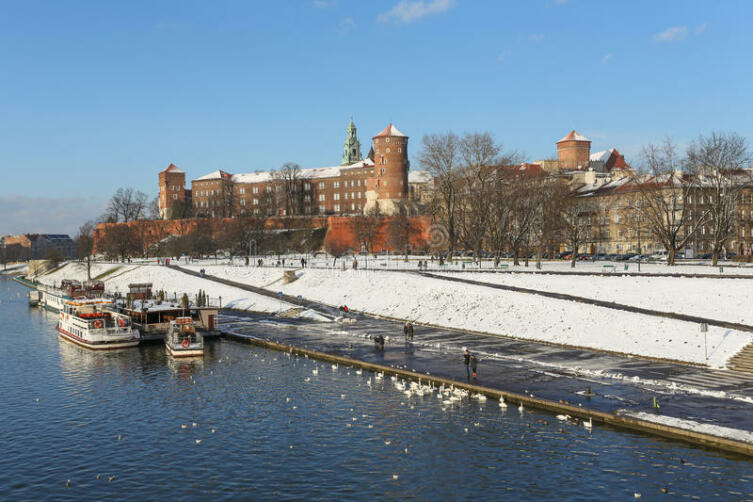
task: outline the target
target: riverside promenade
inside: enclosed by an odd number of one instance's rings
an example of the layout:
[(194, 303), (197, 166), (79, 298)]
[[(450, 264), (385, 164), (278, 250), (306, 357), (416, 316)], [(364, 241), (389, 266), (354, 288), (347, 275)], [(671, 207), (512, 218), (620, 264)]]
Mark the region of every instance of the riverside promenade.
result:
[[(380, 318), (357, 312), (348, 313), (349, 322), (314, 323), (296, 319), (223, 311), (220, 330), (228, 337), (282, 350), (299, 350), (307, 355), (377, 370), (391, 370), (408, 378), (431, 377), (437, 381), (465, 385), (494, 397), (504, 395), (513, 404), (586, 418), (593, 417), (594, 424), (605, 423), (624, 428), (685, 440), (717, 449), (753, 455), (753, 379), (750, 374), (618, 355), (428, 326), (416, 326), (414, 342), (405, 343), (402, 331), (402, 321)], [(304, 299), (280, 297), (272, 291), (206, 275), (206, 279), (303, 306), (333, 318), (342, 315), (335, 307)], [(479, 356), (479, 375), (475, 382), (467, 378), (462, 355), (463, 346)], [(373, 339), (376, 335), (387, 337), (384, 351), (376, 350)], [(191, 275), (199, 273), (186, 269), (171, 267)], [(653, 407), (654, 399), (658, 402), (659, 410)]]

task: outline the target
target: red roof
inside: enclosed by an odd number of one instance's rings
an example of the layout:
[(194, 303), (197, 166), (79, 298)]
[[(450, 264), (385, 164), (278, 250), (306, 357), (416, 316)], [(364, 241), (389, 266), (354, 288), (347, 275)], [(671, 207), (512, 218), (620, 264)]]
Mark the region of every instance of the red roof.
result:
[(590, 139), (582, 135), (573, 129), (569, 134), (557, 142), (558, 143), (566, 141), (585, 141), (590, 142)]
[(409, 137), (403, 133), (396, 128), (393, 124), (391, 124), (388, 126), (373, 138), (384, 137)]
[(162, 171), (162, 172), (166, 172), (185, 173), (175, 165), (171, 163), (167, 168)]

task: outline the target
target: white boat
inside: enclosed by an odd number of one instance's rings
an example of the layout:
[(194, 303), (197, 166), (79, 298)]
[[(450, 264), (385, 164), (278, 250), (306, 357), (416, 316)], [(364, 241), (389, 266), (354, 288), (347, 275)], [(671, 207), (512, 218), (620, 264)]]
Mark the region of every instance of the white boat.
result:
[(41, 292), (37, 290), (33, 290), (33, 291), (28, 292), (28, 296), (29, 306), (38, 306), (41, 300), (42, 294)]
[(94, 350), (109, 350), (133, 347), (139, 344), (140, 339), (138, 330), (134, 329), (128, 316), (115, 311), (112, 302), (106, 300), (85, 298), (64, 301), (57, 327), (58, 332), (63, 339), (84, 347)]
[(165, 337), (165, 344), (168, 352), (173, 358), (184, 357), (195, 357), (204, 355), (204, 341), (202, 335), (197, 333), (193, 319), (190, 317), (178, 317), (170, 322), (170, 327)]
[(54, 312), (61, 312), (66, 301), (81, 297), (94, 298), (102, 298), (104, 291), (104, 283), (100, 281), (84, 281), (83, 283), (77, 280), (63, 279), (60, 288), (49, 286), (39, 286), (38, 289), (41, 294), (38, 304), (43, 307)]

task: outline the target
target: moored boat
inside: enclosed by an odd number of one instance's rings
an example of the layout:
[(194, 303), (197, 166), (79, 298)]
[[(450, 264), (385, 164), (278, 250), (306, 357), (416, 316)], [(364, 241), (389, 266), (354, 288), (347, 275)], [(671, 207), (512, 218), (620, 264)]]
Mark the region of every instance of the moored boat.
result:
[(40, 291), (36, 290), (33, 290), (28, 292), (28, 298), (29, 306), (38, 306), (41, 300), (42, 295)]
[(190, 317), (179, 317), (174, 320), (170, 321), (170, 327), (165, 337), (165, 343), (168, 353), (173, 357), (192, 357), (203, 356), (204, 352), (204, 340), (202, 335), (197, 333), (193, 319)]
[(83, 298), (77, 299), (65, 300), (58, 322), (57, 329), (61, 337), (68, 341), (93, 350), (109, 350), (126, 348), (138, 345), (140, 340), (138, 330), (133, 328), (129, 317), (114, 310), (112, 302), (104, 300)]

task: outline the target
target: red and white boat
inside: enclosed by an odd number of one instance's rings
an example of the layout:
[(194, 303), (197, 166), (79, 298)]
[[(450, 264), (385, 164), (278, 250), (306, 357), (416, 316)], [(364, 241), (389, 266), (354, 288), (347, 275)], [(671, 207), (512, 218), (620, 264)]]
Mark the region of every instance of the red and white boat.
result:
[(110, 301), (99, 299), (73, 299), (64, 301), (57, 326), (57, 330), (63, 339), (92, 350), (108, 350), (119, 349), (137, 346), (140, 340), (139, 331), (134, 329), (128, 316), (117, 312)]

